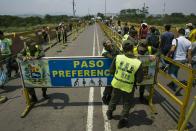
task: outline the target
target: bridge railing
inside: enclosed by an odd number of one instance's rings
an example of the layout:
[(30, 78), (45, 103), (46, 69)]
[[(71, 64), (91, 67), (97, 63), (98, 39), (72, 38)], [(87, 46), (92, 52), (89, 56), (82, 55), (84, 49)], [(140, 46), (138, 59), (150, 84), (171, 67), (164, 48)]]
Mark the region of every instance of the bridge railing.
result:
[(108, 26), (100, 22), (99, 23), (99, 24), (102, 29), (109, 38), (113, 40), (111, 41), (115, 41), (113, 42), (116, 43), (116, 44), (119, 49), (122, 49), (122, 36), (115, 31), (110, 29)]

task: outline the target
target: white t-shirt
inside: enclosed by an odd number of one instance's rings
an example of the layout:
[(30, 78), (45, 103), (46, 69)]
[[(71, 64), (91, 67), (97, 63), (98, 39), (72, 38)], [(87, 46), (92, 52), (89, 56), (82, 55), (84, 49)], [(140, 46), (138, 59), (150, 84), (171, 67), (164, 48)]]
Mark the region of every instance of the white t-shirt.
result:
[[(186, 60), (186, 56), (187, 56), (188, 49), (191, 49), (191, 42), (183, 36), (180, 36), (177, 38), (178, 42), (177, 46), (174, 56), (174, 60)], [(174, 39), (173, 38), (172, 45), (175, 45), (176, 47), (176, 39)]]

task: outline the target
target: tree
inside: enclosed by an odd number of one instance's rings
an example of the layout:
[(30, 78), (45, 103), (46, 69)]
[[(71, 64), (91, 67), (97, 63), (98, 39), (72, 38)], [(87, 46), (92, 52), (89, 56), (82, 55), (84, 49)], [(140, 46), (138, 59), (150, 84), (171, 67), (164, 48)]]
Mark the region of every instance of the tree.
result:
[(97, 17), (101, 17), (103, 20), (105, 18), (103, 13), (98, 12), (97, 15)]
[(141, 10), (141, 12), (145, 17), (149, 14), (149, 10), (148, 12), (149, 8), (147, 5), (146, 7), (144, 2), (144, 5)]

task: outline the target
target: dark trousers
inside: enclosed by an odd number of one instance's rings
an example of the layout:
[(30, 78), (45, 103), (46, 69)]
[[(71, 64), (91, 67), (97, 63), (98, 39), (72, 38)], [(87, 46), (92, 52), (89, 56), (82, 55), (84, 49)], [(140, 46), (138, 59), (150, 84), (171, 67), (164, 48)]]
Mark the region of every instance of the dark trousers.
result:
[(128, 93), (115, 88), (114, 88), (112, 93), (112, 97), (109, 104), (108, 111), (114, 112), (112, 111), (116, 110), (116, 106), (119, 102), (121, 99), (122, 97), (123, 103), (123, 109), (121, 113), (121, 117), (125, 117), (127, 118), (129, 114), (129, 112), (131, 108), (132, 106), (133, 108), (134, 102), (133, 104), (134, 98), (133, 100), (134, 94), (134, 88), (131, 93)]
[(9, 56), (3, 56), (3, 57), (5, 60), (5, 62), (7, 70), (7, 77), (10, 78), (11, 78), (12, 69), (13, 71), (14, 69), (17, 74), (18, 72), (18, 67), (17, 63), (15, 59), (10, 56), (12, 55), (7, 55)]
[(66, 43), (67, 41), (67, 33), (64, 33), (63, 36), (63, 43)]
[(140, 98), (143, 98), (144, 97), (145, 87), (146, 86), (142, 85), (139, 87)]
[[(37, 99), (36, 92), (35, 94), (35, 89), (33, 88), (27, 88), (28, 91), (31, 97), (31, 99), (35, 99), (33, 100)], [(47, 88), (42, 88), (42, 95), (46, 95)]]
[(57, 34), (58, 42), (61, 42), (61, 34)]
[(111, 96), (113, 88), (112, 86), (106, 86), (104, 92), (103, 91), (103, 96), (107, 96), (110, 95)]

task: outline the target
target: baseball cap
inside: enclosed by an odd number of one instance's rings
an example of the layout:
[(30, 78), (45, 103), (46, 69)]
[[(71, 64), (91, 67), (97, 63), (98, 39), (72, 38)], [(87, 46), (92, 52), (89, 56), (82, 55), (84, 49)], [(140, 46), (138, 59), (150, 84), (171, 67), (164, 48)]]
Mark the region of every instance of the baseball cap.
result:
[(193, 26), (193, 24), (192, 23), (188, 23), (188, 24), (185, 25), (187, 26)]

